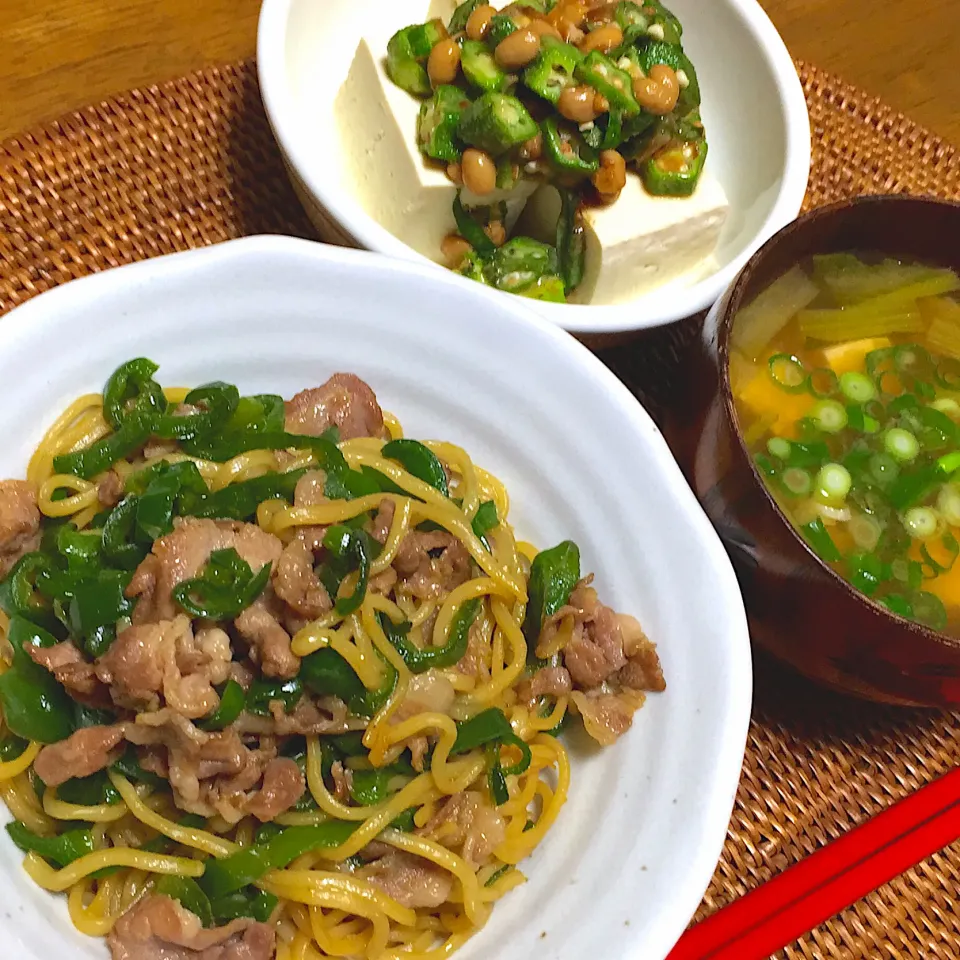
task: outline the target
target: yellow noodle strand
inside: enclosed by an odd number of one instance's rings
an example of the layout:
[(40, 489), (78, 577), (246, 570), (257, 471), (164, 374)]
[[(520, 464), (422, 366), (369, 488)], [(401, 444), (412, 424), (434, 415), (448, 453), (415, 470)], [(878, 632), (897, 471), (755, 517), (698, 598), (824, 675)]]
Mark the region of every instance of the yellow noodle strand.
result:
[(19, 757), (12, 760), (0, 763), (0, 781), (9, 780), (27, 771), (42, 748), (41, 743), (31, 742)]
[(169, 820), (153, 810), (142, 801), (132, 784), (121, 775), (113, 771), (109, 771), (108, 775), (112, 784), (120, 794), (133, 816), (159, 833), (180, 844), (194, 848), (219, 858), (227, 857), (240, 849), (237, 844), (200, 829), (186, 827)]
[(416, 915), (412, 909), (401, 905), (373, 885), (359, 877), (328, 871), (306, 871), (287, 869), (270, 871), (256, 885), (278, 897), (313, 906), (336, 907), (366, 918), (381, 912), (401, 925), (411, 926), (415, 923)]
[(391, 527), (386, 540), (380, 553), (371, 565), (370, 572), (372, 577), (379, 574), (392, 565), (397, 555), (400, 545), (410, 528), (410, 524), (412, 501), (408, 498), (395, 498), (396, 507)]
[(128, 811), (126, 804), (122, 803), (93, 805), (77, 805), (60, 800), (57, 796), (55, 789), (49, 788), (43, 794), (43, 809), (47, 815), (57, 820), (74, 821), (87, 821), (95, 823), (107, 823), (116, 821), (127, 815)]
[(204, 873), (204, 865), (201, 861), (123, 848), (113, 848), (85, 855), (59, 870), (53, 868), (35, 853), (27, 853), (23, 865), (28, 875), (41, 887), (52, 892), (64, 892), (80, 880), (98, 871), (113, 867), (124, 867), (135, 868), (150, 873), (174, 875), (196, 878)]
[(388, 828), (380, 838), (389, 845), (408, 853), (427, 859), (453, 874), (460, 883), (463, 894), (465, 912), (473, 923), (480, 924), (486, 919), (486, 912), (480, 901), (480, 889), (475, 872), (463, 858), (458, 856), (447, 848), (432, 840)]
[(28, 776), (24, 773), (16, 777), (0, 782), (0, 794), (15, 819), (20, 820), (33, 832), (43, 836), (51, 835), (56, 832), (55, 822), (44, 813)]
[[(47, 479), (40, 488), (37, 501), (40, 511), (47, 517), (58, 518), (72, 515), (97, 503), (98, 494), (97, 485), (91, 482), (72, 475), (56, 474)], [(57, 500), (53, 500), (53, 495), (61, 490), (73, 490), (73, 495)]]

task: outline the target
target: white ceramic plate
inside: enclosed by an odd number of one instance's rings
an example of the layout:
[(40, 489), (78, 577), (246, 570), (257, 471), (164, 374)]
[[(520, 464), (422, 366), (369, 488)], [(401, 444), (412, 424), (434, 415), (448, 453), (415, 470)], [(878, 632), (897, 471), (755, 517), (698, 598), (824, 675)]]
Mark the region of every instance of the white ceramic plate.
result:
[[(757, 0), (670, 0), (668, 5), (684, 24), (684, 46), (697, 68), (703, 95), (703, 115), (710, 147), (707, 163), (726, 190), (732, 209), (717, 252), (715, 271), (701, 280), (681, 279), (618, 306), (585, 306), (536, 303), (534, 308), (549, 321), (576, 333), (596, 335), (650, 328), (687, 317), (712, 305), (750, 257), (771, 236), (798, 214), (806, 189), (810, 157), (809, 120), (804, 96), (791, 56)], [(440, 0), (263, 0), (258, 37), (258, 72), (266, 109), (301, 200), (325, 238), (355, 243), (386, 254), (429, 263), (368, 216), (354, 190), (349, 156), (341, 149), (333, 112), (336, 95), (349, 69), (360, 39), (385, 17), (396, 18), (395, 30), (439, 10)], [(496, 7), (506, 6), (506, 0), (493, 0)]]
[[(461, 959), (661, 960), (684, 929), (708, 884), (723, 842), (739, 777), (751, 699), (751, 670), (744, 610), (728, 558), (651, 420), (621, 383), (576, 341), (524, 311), (521, 302), (401, 261), (288, 239), (252, 238), (112, 270), (47, 292), (0, 320), (0, 477), (20, 476), (45, 427), (79, 394), (98, 390), (117, 364), (138, 355), (155, 359), (161, 383), (195, 385), (215, 378), (234, 382), (244, 391), (290, 394), (342, 370), (355, 372), (372, 384), (384, 406), (400, 416), (408, 436), (452, 439), (504, 480), (511, 495), (513, 522), (524, 537), (544, 545), (574, 538), (606, 601), (639, 617), (661, 652), (669, 689), (648, 699), (631, 732), (610, 750), (591, 750), (575, 738), (571, 798), (536, 856), (523, 865), (531, 881), (499, 903), (487, 928), (458, 954)], [(25, 960), (106, 956), (104, 944), (75, 934), (62, 902), (37, 889), (20, 870), (20, 857), (6, 837), (0, 836), (0, 955)]]

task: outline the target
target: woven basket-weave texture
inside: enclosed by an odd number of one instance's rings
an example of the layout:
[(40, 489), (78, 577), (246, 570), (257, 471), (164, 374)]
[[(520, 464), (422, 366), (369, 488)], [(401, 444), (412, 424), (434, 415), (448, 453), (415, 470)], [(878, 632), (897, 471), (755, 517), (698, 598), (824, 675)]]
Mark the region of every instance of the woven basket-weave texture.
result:
[[(256, 233), (315, 236), (289, 185), (260, 103), (253, 63), (208, 69), (172, 82), (119, 95), (0, 144), (0, 314), (58, 283), (118, 264)], [(874, 706), (828, 694), (763, 660), (757, 663), (757, 690), (742, 780), (723, 856), (697, 916), (710, 914), (898, 798), (953, 767), (960, 759), (960, 719), (954, 715)], [(960, 160), (952, 147), (870, 97), (807, 64), (798, 63), (813, 126), (813, 160), (807, 208), (863, 193), (907, 192), (960, 200)], [(960, 844), (954, 844), (800, 939), (777, 955), (790, 960), (805, 958), (960, 958)], [(692, 321), (604, 352), (605, 358), (655, 412), (670, 401), (669, 385), (683, 382), (673, 358), (697, 327)]]

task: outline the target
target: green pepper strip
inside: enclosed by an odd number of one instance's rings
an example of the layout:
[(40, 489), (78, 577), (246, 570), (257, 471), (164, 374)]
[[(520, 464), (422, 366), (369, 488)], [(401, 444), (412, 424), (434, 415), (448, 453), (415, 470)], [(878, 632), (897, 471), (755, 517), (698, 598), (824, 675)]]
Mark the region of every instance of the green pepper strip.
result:
[(75, 829), (66, 831), (54, 837), (41, 837), (30, 831), (22, 822), (14, 821), (6, 825), (6, 831), (15, 845), (24, 852), (33, 852), (63, 868), (85, 855), (93, 853), (95, 848), (92, 835), (89, 829)]
[[(166, 409), (166, 402), (162, 389), (152, 377), (158, 369), (158, 365), (146, 358), (138, 358), (125, 363), (115, 370), (105, 385), (103, 396), (103, 406), (105, 418), (115, 430), (120, 430), (132, 415), (140, 419), (147, 418), (154, 419)], [(126, 406), (134, 398), (132, 408)]]
[(545, 621), (568, 603), (571, 592), (580, 578), (580, 555), (578, 546), (571, 541), (565, 541), (538, 554), (531, 565), (528, 589), (529, 599), (523, 627), (524, 633), (531, 650), (535, 648)]
[(227, 680), (225, 684), (219, 691), (220, 700), (216, 709), (206, 718), (196, 723), (199, 728), (208, 731), (221, 731), (235, 721), (243, 710), (246, 702), (246, 694), (242, 686), (232, 678)]
[[(530, 747), (515, 734), (504, 713), (497, 708), (489, 708), (471, 719), (458, 725), (458, 736), (450, 754), (460, 754), (480, 746), (486, 747), (488, 766), (488, 781), (492, 798), (498, 807), (509, 800), (506, 780), (506, 776), (522, 774), (528, 769), (532, 758)], [(501, 766), (500, 749), (503, 744), (510, 744), (519, 748), (523, 757), (518, 763), (507, 768)]]
[(131, 744), (119, 759), (112, 765), (112, 769), (120, 773), (133, 783), (142, 783), (154, 787), (168, 787), (168, 780), (150, 771), (144, 770), (140, 764), (135, 750)]
[(240, 918), (249, 917), (261, 923), (267, 923), (279, 903), (278, 897), (253, 887), (249, 887), (213, 901), (211, 907), (215, 924), (222, 925)]
[(341, 597), (336, 600), (335, 609), (339, 615), (348, 616), (360, 607), (367, 590), (371, 558), (370, 539), (363, 531), (353, 530), (341, 524), (330, 527), (324, 537), (324, 547), (340, 560), (351, 559), (357, 564), (358, 576), (353, 593), (346, 597)]
[(19, 559), (0, 586), (0, 605), (9, 616), (19, 616), (31, 619), (41, 619), (45, 622), (50, 619), (50, 610), (37, 589), (38, 581), (54, 575), (55, 571), (51, 558), (41, 552), (30, 552)]
[(152, 433), (153, 421), (131, 414), (118, 430), (89, 447), (71, 454), (61, 455), (54, 458), (54, 468), (57, 473), (73, 475), (89, 480), (108, 469), (111, 465), (133, 453), (147, 441)]
[(251, 713), (262, 716), (270, 716), (269, 704), (274, 701), (278, 701), (282, 703), (286, 713), (291, 712), (303, 696), (303, 683), (299, 676), (286, 680), (268, 680), (264, 678), (258, 678), (253, 681), (246, 695), (246, 710)]
[(485, 535), (498, 526), (500, 522), (495, 504), (492, 500), (481, 503), (471, 522), (471, 526), (474, 533), (487, 549), (490, 550), (490, 545)]
[(304, 684), (314, 693), (321, 696), (333, 695), (345, 702), (354, 714), (371, 717), (375, 715), (393, 692), (397, 679), (397, 672), (392, 666), (384, 661), (386, 676), (384, 683), (379, 690), (367, 690), (352, 668), (339, 653), (330, 648), (323, 648), (302, 659), (300, 675)]
[(210, 900), (195, 880), (191, 878), (171, 875), (165, 875), (158, 879), (154, 887), (154, 893), (160, 896), (165, 896), (178, 902), (184, 909), (197, 916), (204, 928), (208, 928), (214, 926), (214, 917)]
[(92, 805), (106, 804), (113, 805), (121, 802), (122, 798), (109, 780), (105, 771), (101, 771), (85, 777), (69, 779), (58, 787), (57, 792), (59, 798), (69, 803), (87, 806)]
[(406, 638), (411, 625), (407, 622), (396, 624), (382, 611), (378, 614), (381, 625), (388, 639), (397, 649), (409, 669), (414, 673), (421, 673), (432, 667), (441, 668), (452, 666), (459, 662), (466, 653), (469, 630), (480, 610), (481, 604), (480, 598), (474, 598), (462, 604), (453, 618), (447, 643), (441, 647), (433, 647), (419, 648)]
[(398, 439), (386, 443), (380, 451), (383, 456), (398, 462), (411, 474), (436, 489), (445, 496), (449, 496), (446, 472), (437, 456), (427, 447), (418, 441), (409, 439)]
[(560, 272), (567, 294), (576, 289), (582, 281), (584, 275), (586, 242), (582, 216), (579, 207), (579, 197), (574, 191), (560, 190), (562, 204), (557, 229), (557, 248), (560, 266)]
[(234, 619), (255, 602), (265, 588), (273, 565), (267, 562), (254, 576), (250, 565), (232, 548), (212, 552), (203, 571), (199, 577), (183, 581), (173, 589), (172, 596), (185, 611), (195, 617), (215, 620)]
[(166, 412), (160, 419), (155, 429), (156, 436), (166, 439), (187, 440), (215, 433), (226, 424), (236, 410), (239, 403), (239, 392), (236, 386), (220, 381), (215, 381), (193, 389), (186, 396), (183, 402), (187, 405), (201, 407), (198, 412), (180, 416)]
[(204, 874), (198, 883), (212, 901), (217, 901), (254, 883), (269, 871), (286, 867), (293, 861), (307, 853), (322, 848), (336, 847), (346, 841), (361, 824), (356, 822), (329, 821), (313, 826), (294, 826), (286, 828), (261, 844), (255, 845), (223, 859), (208, 861)]
[(67, 738), (73, 731), (71, 700), (63, 688), (46, 669), (34, 663), (25, 650), (26, 646), (52, 647), (58, 642), (51, 634), (22, 617), (14, 616), (9, 623), (7, 638), (13, 649), (12, 667), (0, 676), (0, 699), (7, 728), (14, 734), (27, 740), (50, 744)]

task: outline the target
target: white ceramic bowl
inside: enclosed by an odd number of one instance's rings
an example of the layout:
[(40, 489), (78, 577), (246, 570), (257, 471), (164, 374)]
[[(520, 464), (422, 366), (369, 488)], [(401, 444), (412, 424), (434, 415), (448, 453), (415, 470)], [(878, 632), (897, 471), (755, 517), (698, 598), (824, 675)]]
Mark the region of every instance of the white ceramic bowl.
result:
[[(684, 24), (684, 46), (697, 68), (703, 93), (703, 114), (710, 145), (708, 163), (727, 192), (732, 209), (716, 254), (717, 270), (700, 281), (677, 280), (624, 305), (590, 306), (537, 303), (535, 309), (554, 324), (582, 335), (601, 335), (653, 327), (688, 317), (712, 305), (755, 251), (799, 212), (808, 180), (810, 156), (809, 120), (804, 95), (792, 60), (779, 35), (756, 0), (673, 0), (668, 4)], [(375, 251), (423, 262), (424, 258), (377, 223), (363, 208), (348, 172), (351, 158), (341, 151), (333, 111), (336, 94), (347, 74), (360, 39), (374, 19), (390, 16), (391, 4), (378, 0), (263, 0), (258, 36), (258, 69), (263, 100), (297, 192), (325, 240), (358, 244)]]
[[(144, 355), (159, 362), (161, 383), (190, 385), (221, 378), (238, 384), (242, 391), (290, 394), (339, 370), (354, 371), (372, 384), (385, 407), (399, 415), (409, 436), (450, 438), (503, 478), (512, 497), (512, 520), (525, 538), (547, 545), (572, 536), (609, 603), (639, 616), (662, 655), (668, 690), (649, 697), (632, 730), (612, 750), (591, 750), (574, 738), (571, 800), (534, 858), (523, 866), (531, 881), (498, 904), (489, 926), (457, 955), (470, 958), (581, 960), (592, 955), (611, 960), (661, 960), (681, 934), (709, 882), (725, 836), (741, 765), (751, 699), (751, 670), (744, 610), (728, 558), (654, 425), (625, 387), (584, 347), (526, 311), (521, 302), (412, 264), (292, 239), (254, 237), (108, 271), (47, 292), (0, 320), (0, 477), (22, 476), (31, 451), (55, 416), (78, 394), (98, 390), (119, 362)], [(0, 954), (23, 960), (106, 956), (102, 943), (75, 934), (62, 903), (35, 887), (21, 871), (19, 853), (0, 833)]]

